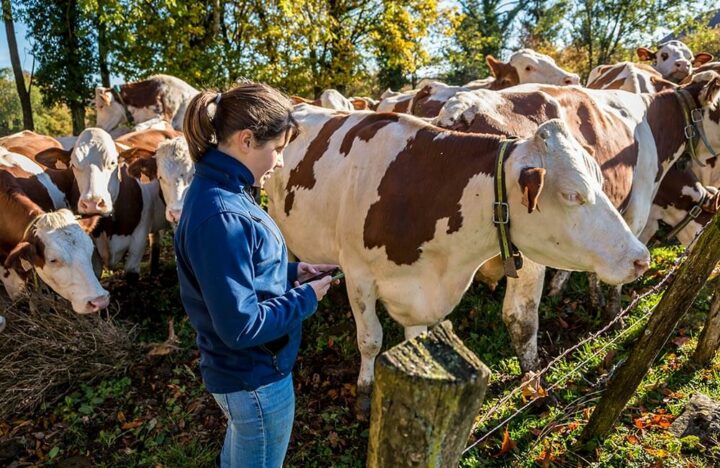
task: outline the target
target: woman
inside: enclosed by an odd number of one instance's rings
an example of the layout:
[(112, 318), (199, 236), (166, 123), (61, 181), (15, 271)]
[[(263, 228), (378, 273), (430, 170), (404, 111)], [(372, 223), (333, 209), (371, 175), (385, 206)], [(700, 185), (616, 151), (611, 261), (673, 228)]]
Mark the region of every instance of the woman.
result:
[(185, 115), (184, 130), (196, 169), (194, 179), (187, 193), (175, 237), (175, 244), (181, 299), (197, 335), (197, 343), (201, 353), (200, 367), (204, 383), (228, 418), (228, 425), (220, 459), (222, 467), (280, 467), (285, 457), (294, 418), (294, 394), (291, 373), (299, 349), (302, 321), (315, 311), (319, 300), (326, 294), (332, 280), (327, 277), (299, 285), (319, 273), (334, 270), (335, 265), (288, 264), (285, 242), (276, 224), (255, 202), (252, 191), (263, 183), (275, 167), (282, 167), (282, 151), (297, 131), (290, 101), (278, 91), (266, 85), (247, 82), (224, 93), (203, 92), (193, 98)]

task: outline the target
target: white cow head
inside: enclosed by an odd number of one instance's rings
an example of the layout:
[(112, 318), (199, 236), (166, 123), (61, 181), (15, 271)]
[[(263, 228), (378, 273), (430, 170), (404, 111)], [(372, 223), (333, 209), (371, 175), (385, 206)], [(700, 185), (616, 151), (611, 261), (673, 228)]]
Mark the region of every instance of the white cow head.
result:
[(177, 223), (181, 215), (185, 194), (192, 180), (195, 168), (185, 138), (181, 136), (163, 143), (159, 146), (155, 155), (157, 166), (157, 175), (166, 205), (166, 219), (172, 223)]
[(36, 161), (50, 168), (58, 168), (58, 163), (71, 167), (79, 190), (79, 197), (77, 211), (82, 214), (97, 214), (108, 215), (113, 212), (113, 202), (118, 197), (120, 178), (118, 163), (118, 150), (110, 135), (104, 130), (97, 128), (84, 129), (78, 137), (71, 151), (55, 148), (44, 151), (35, 156)]
[(595, 271), (603, 282), (618, 284), (632, 281), (644, 272), (649, 264), (649, 251), (632, 233), (625, 222), (602, 190), (602, 177), (600, 168), (595, 160), (580, 146), (562, 121), (555, 119), (542, 124), (531, 139), (521, 141), (506, 164), (507, 183), (517, 183), (520, 190), (512, 190), (510, 195), (511, 229), (513, 240), (520, 250), (535, 262), (566, 270)]
[(643, 47), (638, 48), (636, 52), (640, 60), (649, 61), (654, 61), (653, 67), (666, 79), (670, 79), (676, 81), (681, 81), (692, 73), (692, 69), (712, 60), (713, 56), (707, 53), (699, 53), (695, 57), (689, 47), (682, 42), (677, 40), (672, 40), (660, 45), (659, 49), (655, 52)]
[(109, 294), (100, 284), (92, 268), (93, 243), (88, 234), (97, 225), (98, 217), (76, 220), (70, 210), (62, 209), (58, 211), (39, 215), (30, 228), (24, 240), (18, 243), (8, 255), (4, 264), (4, 268), (23, 274), (34, 268), (40, 278), (62, 297), (70, 301), (75, 312), (82, 313), (95, 312), (109, 305)]
[(491, 56), (487, 56), (487, 62), (498, 83), (491, 88), (498, 89), (525, 83), (538, 83), (556, 85), (578, 85), (580, 81), (578, 74), (568, 72), (559, 67), (551, 57), (537, 52), (531, 49), (521, 49), (512, 54), (508, 62), (504, 63)]
[(320, 96), (320, 100), (321, 106), (326, 108), (350, 112), (354, 110), (353, 104), (339, 92), (334, 89), (325, 89)]
[(96, 87), (95, 94), (96, 116), (96, 125), (106, 131), (111, 131), (126, 121), (126, 116), (124, 108), (115, 98), (110, 88), (100, 87)]

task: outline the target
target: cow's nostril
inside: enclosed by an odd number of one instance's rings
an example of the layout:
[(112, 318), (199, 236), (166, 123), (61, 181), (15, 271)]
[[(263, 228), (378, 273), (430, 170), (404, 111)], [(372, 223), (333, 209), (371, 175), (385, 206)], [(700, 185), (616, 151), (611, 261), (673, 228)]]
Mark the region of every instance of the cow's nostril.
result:
[(648, 261), (644, 260), (635, 260), (634, 265), (635, 271), (638, 276), (643, 274), (649, 268), (649, 264)]

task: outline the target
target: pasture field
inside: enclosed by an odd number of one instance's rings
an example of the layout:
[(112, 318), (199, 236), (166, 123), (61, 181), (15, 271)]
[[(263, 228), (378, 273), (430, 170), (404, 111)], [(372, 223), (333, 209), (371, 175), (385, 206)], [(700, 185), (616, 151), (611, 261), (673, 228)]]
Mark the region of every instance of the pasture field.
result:
[[(32, 414), (22, 414), (0, 422), (0, 466), (146, 466), (195, 467), (212, 466), (224, 432), (223, 415), (203, 388), (198, 373), (194, 334), (180, 305), (170, 237), (163, 238), (161, 275), (151, 279), (146, 263), (139, 284), (130, 286), (119, 275), (107, 275), (102, 282), (112, 292), (114, 318), (137, 328), (137, 355), (124, 375), (89, 385), (77, 381), (58, 404), (41, 406)], [(693, 369), (688, 363), (708, 309), (710, 292), (706, 287), (668, 344), (609, 436), (593, 454), (580, 454), (572, 447), (597, 400), (610, 371), (620, 362), (645, 322), (642, 318), (661, 296), (650, 296), (630, 315), (622, 330), (611, 332), (578, 350), (548, 375), (545, 385), (561, 382), (544, 405), (530, 407), (465, 455), (460, 466), (710, 466), (720, 461), (720, 446), (699, 445), (697, 438), (676, 439), (667, 429), (692, 394), (700, 392), (720, 399), (720, 357), (707, 369)], [(318, 312), (305, 323), (303, 343), (294, 374), (297, 398), (296, 420), (287, 458), (287, 467), (364, 467), (369, 424), (356, 421), (352, 412), (359, 358), (351, 312), (342, 285), (333, 289), (320, 305)], [(486, 412), (521, 382), (520, 369), (500, 314), (504, 288), (503, 283), (494, 291), (475, 283), (450, 317), (459, 336), (492, 370), (491, 383), (482, 412)], [(599, 313), (588, 308), (585, 275), (575, 274), (562, 298), (544, 298), (540, 310), (540, 354), (547, 361), (603, 325)], [(670, 246), (652, 250), (653, 265), (643, 278), (624, 289), (624, 301), (659, 282), (682, 248)], [(167, 318), (174, 318), (181, 349), (164, 356), (147, 357), (145, 344), (165, 340)], [(520, 395), (479, 426), (468, 444), (489, 431), (524, 404)], [(384, 349), (401, 342), (402, 330), (381, 312), (384, 329)], [(578, 362), (589, 360), (583, 372), (571, 372)]]

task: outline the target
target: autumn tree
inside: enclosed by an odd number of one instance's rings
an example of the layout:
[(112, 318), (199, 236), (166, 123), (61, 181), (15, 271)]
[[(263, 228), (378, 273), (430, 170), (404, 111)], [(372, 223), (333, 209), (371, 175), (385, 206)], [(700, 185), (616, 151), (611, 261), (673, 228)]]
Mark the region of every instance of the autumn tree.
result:
[(30, 97), (29, 86), (26, 86), (22, 68), (20, 61), (14, 27), (11, 0), (2, 0), (3, 21), (4, 21), (9, 52), (17, 91), (22, 110), (24, 128), (28, 130), (34, 130), (34, 125)]
[(64, 103), (70, 108), (74, 134), (79, 134), (85, 126), (85, 106), (88, 99), (92, 96), (96, 63), (93, 51), (95, 42), (92, 25), (82, 13), (78, 0), (25, 0), (22, 5), (22, 15), (33, 40), (33, 54), (37, 62), (34, 80), (42, 90), (45, 105)]
[(454, 36), (455, 48), (449, 54), (448, 59), (451, 71), (448, 73), (447, 80), (452, 83), (463, 83), (488, 76), (489, 72), (485, 59), (486, 55), (491, 54), (499, 58), (502, 50), (507, 44), (511, 34), (514, 21), (526, 5), (521, 1), (517, 1), (507, 4), (500, 0), (460, 0), (461, 10), (461, 16)]

